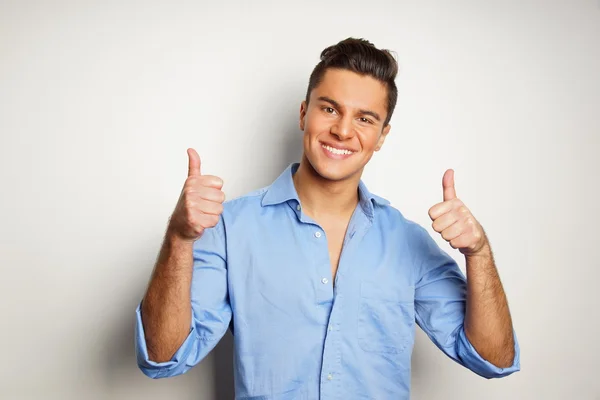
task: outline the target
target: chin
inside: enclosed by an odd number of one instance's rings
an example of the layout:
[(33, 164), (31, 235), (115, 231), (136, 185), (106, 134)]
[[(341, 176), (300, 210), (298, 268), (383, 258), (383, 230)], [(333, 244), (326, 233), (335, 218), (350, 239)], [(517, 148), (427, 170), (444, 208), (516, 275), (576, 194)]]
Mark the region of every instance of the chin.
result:
[(348, 179), (360, 172), (361, 168), (354, 165), (351, 159), (343, 160), (344, 161), (323, 159), (321, 157), (317, 157), (317, 161), (307, 157), (308, 158), (308, 162), (317, 175), (324, 179), (331, 181), (340, 181)]

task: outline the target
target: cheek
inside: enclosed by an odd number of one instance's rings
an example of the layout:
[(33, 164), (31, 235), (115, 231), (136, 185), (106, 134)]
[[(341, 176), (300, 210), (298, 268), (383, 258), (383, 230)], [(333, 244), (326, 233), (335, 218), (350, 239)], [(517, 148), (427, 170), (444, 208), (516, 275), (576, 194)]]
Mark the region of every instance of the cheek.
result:
[(363, 148), (363, 150), (374, 150), (379, 140), (379, 135), (374, 131), (368, 132), (362, 131), (358, 136), (360, 141)]
[(331, 120), (317, 113), (313, 113), (312, 115), (307, 116), (306, 123), (306, 128), (312, 133), (320, 133), (324, 131), (329, 131), (331, 124)]

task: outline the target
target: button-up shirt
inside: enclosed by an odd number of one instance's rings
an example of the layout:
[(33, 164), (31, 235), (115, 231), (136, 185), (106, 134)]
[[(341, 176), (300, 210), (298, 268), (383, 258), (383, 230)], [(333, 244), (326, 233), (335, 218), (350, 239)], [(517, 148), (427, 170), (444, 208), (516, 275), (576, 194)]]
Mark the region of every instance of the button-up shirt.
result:
[(424, 228), (406, 218), (386, 200), (369, 192), (361, 180), (358, 188), (359, 202), (348, 224), (336, 275), (333, 280), (326, 233), (320, 225), (304, 213), (292, 179), (299, 164), (291, 164), (270, 186), (226, 202), (218, 224), (205, 232), (193, 245), (193, 273), (191, 289), (192, 318), (189, 335), (170, 361), (160, 363), (149, 360), (141, 317), (141, 303), (137, 309), (136, 344), (138, 364), (143, 373), (152, 378), (168, 377), (184, 373), (201, 361), (230, 328), (234, 339), (234, 375), (236, 399), (409, 399), (411, 359), (417, 324), (440, 350), (459, 364), (486, 378), (506, 376), (520, 369), (518, 343), (515, 335), (515, 357), (512, 367), (499, 368), (481, 357), (466, 337), (464, 327), (466, 292), (466, 279), (453, 258), (440, 248)]

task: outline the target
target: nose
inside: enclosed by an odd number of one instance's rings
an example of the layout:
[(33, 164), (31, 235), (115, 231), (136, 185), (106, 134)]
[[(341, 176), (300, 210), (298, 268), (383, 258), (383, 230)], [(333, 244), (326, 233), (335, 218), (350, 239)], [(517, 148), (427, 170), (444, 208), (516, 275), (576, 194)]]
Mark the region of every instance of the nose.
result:
[(340, 140), (348, 139), (354, 135), (354, 131), (351, 118), (341, 118), (336, 121), (331, 127), (330, 132)]

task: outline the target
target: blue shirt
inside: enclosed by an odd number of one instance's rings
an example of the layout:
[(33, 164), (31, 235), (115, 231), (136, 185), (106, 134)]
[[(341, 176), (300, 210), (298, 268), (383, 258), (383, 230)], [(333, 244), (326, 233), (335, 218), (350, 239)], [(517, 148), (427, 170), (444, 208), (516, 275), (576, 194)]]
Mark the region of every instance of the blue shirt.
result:
[(486, 378), (502, 377), (520, 369), (518, 344), (515, 337), (515, 360), (510, 368), (499, 368), (482, 358), (467, 339), (463, 326), (465, 314), (466, 279), (454, 260), (440, 248), (423, 227), (407, 219), (387, 201), (369, 192), (361, 180), (359, 187), (359, 202), (349, 222), (336, 276), (333, 283), (326, 235), (323, 229), (303, 212), (292, 179), (299, 164), (291, 164), (270, 186), (226, 203), (218, 225), (206, 231), (193, 245), (192, 320), (189, 335), (170, 361), (158, 363), (149, 361), (139, 307), (137, 313), (136, 346), (138, 364), (143, 373), (152, 378), (168, 377), (184, 373), (197, 364), (212, 350), (228, 329), (232, 330), (234, 341), (234, 375), (236, 399), (307, 399), (409, 399), (412, 349), (415, 335), (415, 325), (419, 325), (439, 349), (456, 362)]

